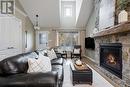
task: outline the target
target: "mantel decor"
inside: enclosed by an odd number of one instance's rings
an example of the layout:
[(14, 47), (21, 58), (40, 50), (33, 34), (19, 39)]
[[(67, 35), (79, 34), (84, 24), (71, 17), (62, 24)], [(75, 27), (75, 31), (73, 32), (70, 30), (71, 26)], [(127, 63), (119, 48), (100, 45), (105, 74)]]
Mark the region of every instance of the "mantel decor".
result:
[(128, 21), (130, 20), (130, 0), (116, 0), (115, 13), (115, 24), (116, 24)]
[(122, 12), (121, 10), (118, 16), (118, 23), (120, 23), (128, 21), (128, 12), (126, 10), (122, 10)]

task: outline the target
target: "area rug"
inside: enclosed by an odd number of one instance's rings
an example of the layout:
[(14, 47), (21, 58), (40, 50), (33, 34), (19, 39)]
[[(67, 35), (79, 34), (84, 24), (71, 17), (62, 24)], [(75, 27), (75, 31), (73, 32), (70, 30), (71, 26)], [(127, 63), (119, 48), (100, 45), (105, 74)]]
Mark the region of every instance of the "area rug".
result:
[(66, 61), (65, 59), (64, 68), (64, 76), (63, 87), (115, 87), (113, 86), (106, 80), (94, 70), (90, 67), (92, 69), (93, 73), (93, 84), (92, 85), (86, 84), (77, 84), (74, 86), (73, 86), (70, 73), (70, 65), (71, 59), (67, 59)]

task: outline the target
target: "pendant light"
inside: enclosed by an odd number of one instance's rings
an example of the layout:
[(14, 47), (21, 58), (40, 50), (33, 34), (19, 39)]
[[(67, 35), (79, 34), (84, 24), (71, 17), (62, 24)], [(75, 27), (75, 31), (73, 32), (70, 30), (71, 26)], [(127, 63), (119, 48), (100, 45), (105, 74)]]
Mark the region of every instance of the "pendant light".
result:
[(40, 29), (38, 19), (39, 15), (36, 15), (36, 22), (34, 26), (35, 31), (36, 30), (39, 30)]

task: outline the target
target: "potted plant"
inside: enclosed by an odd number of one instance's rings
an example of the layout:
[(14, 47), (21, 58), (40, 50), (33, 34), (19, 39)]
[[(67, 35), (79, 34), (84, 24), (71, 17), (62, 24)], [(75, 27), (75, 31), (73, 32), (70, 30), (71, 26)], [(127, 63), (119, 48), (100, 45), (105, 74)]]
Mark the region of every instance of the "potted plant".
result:
[(119, 8), (120, 12), (118, 16), (118, 23), (120, 23), (128, 21), (128, 13), (125, 9), (127, 8), (128, 0), (119, 0)]

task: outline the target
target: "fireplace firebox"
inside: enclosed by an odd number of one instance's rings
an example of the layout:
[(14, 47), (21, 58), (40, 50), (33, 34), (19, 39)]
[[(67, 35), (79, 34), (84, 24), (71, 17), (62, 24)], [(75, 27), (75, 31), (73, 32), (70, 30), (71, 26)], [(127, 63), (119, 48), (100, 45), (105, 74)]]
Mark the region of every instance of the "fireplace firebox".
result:
[(122, 79), (122, 44), (120, 43), (102, 43), (104, 44), (100, 44), (100, 66), (104, 68), (113, 74)]

